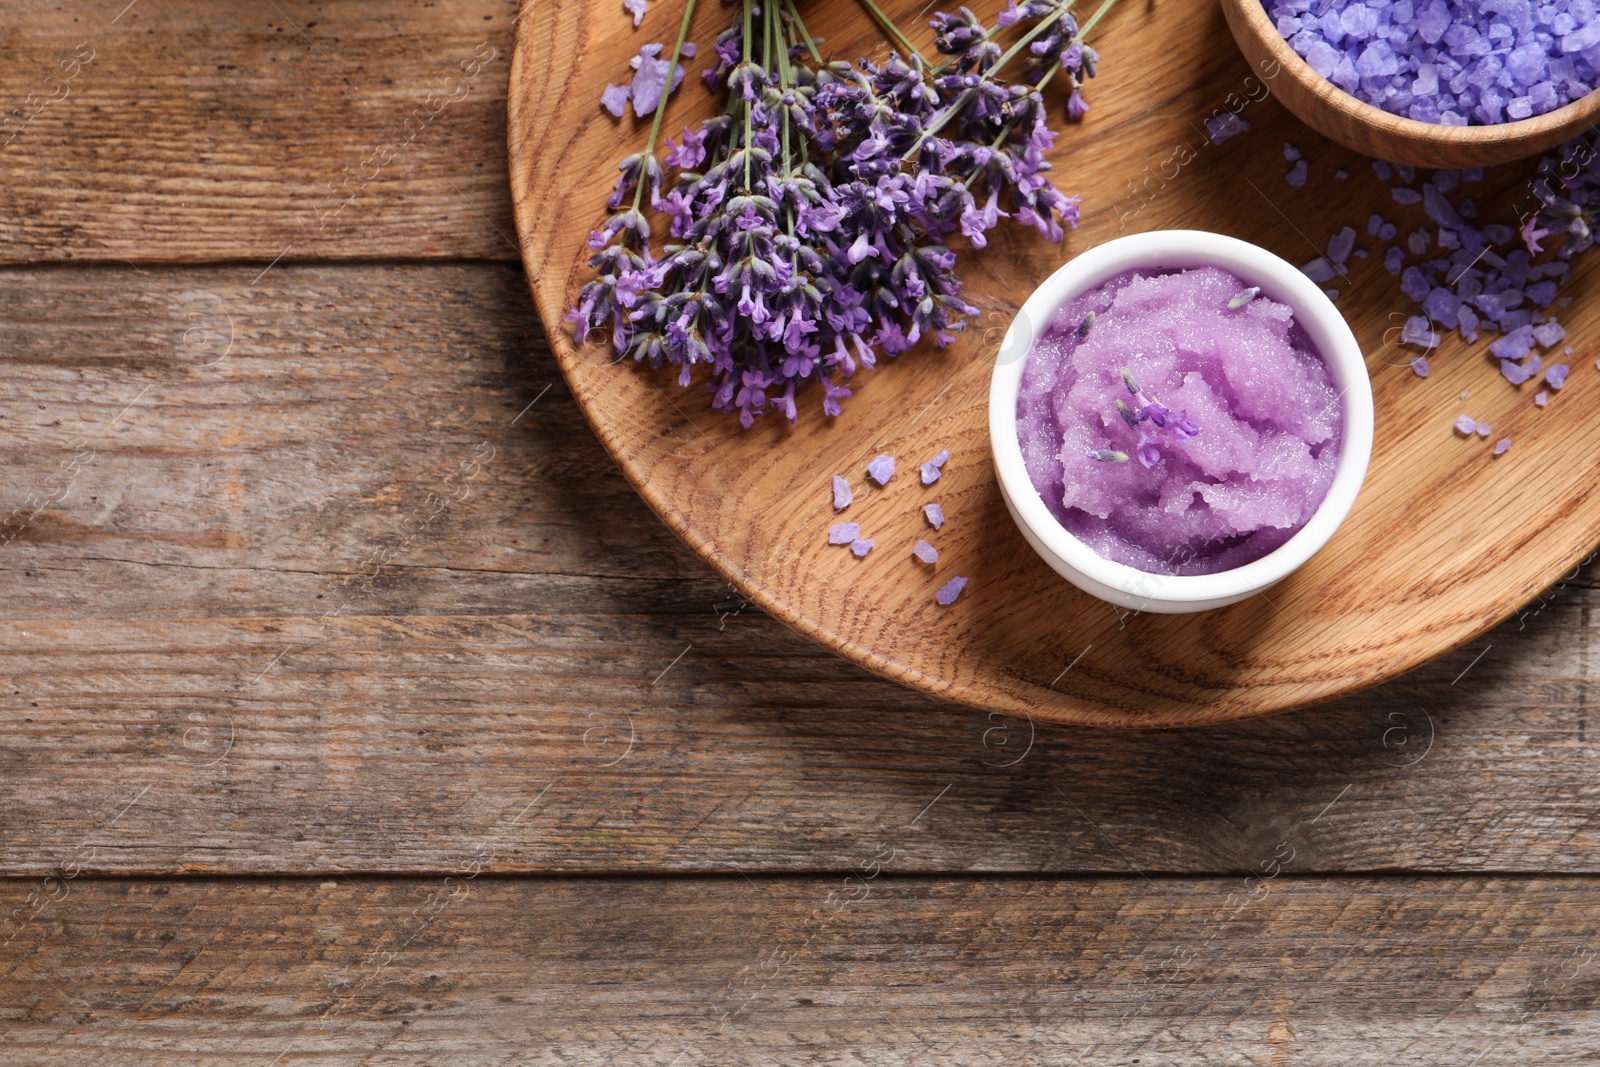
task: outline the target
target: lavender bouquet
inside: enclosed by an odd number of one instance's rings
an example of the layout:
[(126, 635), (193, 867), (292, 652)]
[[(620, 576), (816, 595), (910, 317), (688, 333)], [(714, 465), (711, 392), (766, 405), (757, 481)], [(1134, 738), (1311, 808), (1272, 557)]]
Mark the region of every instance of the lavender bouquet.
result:
[[(816, 378), (825, 415), (837, 416), (855, 370), (905, 352), (924, 337), (945, 346), (977, 310), (961, 298), (952, 238), (982, 249), (988, 232), (1007, 217), (1057, 243), (1077, 220), (1078, 198), (1064, 194), (1049, 180), (1053, 109), (1075, 119), (1088, 110), (1080, 89), (1098, 60), (1084, 36), (1111, 5), (1109, 0), (1080, 28), (1062, 0), (1014, 1), (987, 27), (968, 9), (932, 17), (939, 61), (927, 60), (871, 0), (859, 0), (897, 46), (885, 62), (829, 62), (791, 0), (738, 0), (736, 19), (718, 38), (706, 82), (726, 95), (722, 111), (655, 156), (667, 100), (659, 100), (646, 148), (622, 160), (606, 223), (589, 238), (596, 278), (586, 284), (568, 317), (579, 337), (608, 334), (619, 358), (680, 367), (679, 385), (690, 386), (697, 367), (706, 367), (715, 408), (737, 414), (746, 427), (770, 407), (795, 420), (797, 388)], [(667, 94), (675, 82), (697, 0), (688, 0), (678, 40), (662, 69)], [(670, 239), (657, 254), (646, 204), (665, 218)], [(1066, 106), (1048, 107), (1042, 90), (1058, 78), (1065, 84)]]

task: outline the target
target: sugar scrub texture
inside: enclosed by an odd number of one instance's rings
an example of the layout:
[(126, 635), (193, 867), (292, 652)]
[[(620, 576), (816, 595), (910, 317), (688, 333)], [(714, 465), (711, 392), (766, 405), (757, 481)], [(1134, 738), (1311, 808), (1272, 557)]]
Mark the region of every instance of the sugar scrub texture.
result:
[(1487, 125), (1518, 120), (1549, 112), (1587, 94), (1600, 80), (1600, 27), (1595, 0), (1393, 0), (1264, 0), (1264, 6), (1289, 44), (1319, 74), (1350, 94), (1392, 113), (1430, 123), (1453, 125)]
[[(1027, 356), (1018, 401), (1018, 435), (1030, 479), (1059, 523), (1104, 557), (1152, 573), (1180, 575), (1213, 573), (1253, 562), (1284, 543), (1307, 522), (1324, 498), (1335, 474), (1343, 427), (1343, 408), (1328, 367), (1285, 305), (1258, 296), (1230, 309), (1247, 284), (1225, 270), (1207, 267), (1174, 272), (1131, 271), (1067, 302)], [(1135, 457), (1140, 434), (1118, 414), (1117, 402), (1131, 400), (1121, 369), (1126, 368), (1143, 393), (1199, 426), (1198, 436), (1162, 438), (1159, 460), (1149, 467)], [(1128, 462), (1105, 462), (1088, 457), (1094, 451), (1127, 455)], [(1086, 333), (1080, 327), (1091, 310), (1096, 315)]]

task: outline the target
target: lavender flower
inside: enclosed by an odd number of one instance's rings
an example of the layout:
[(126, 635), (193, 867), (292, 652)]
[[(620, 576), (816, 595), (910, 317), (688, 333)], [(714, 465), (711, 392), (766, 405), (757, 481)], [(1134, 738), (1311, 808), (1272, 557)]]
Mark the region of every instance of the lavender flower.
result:
[[(1146, 469), (1152, 469), (1161, 459), (1162, 443), (1181, 441), (1199, 435), (1200, 427), (1188, 417), (1187, 409), (1175, 413), (1155, 399), (1145, 394), (1127, 367), (1120, 369), (1121, 380), (1137, 406), (1132, 406), (1118, 397), (1114, 405), (1122, 421), (1138, 437), (1132, 452)], [(1102, 462), (1125, 462), (1130, 458), (1127, 453), (1119, 450), (1101, 449), (1088, 452), (1088, 458)], [(1230, 301), (1229, 307), (1244, 306), (1238, 301), (1247, 294), (1254, 295), (1249, 289)]]
[[(579, 338), (597, 330), (634, 362), (677, 366), (683, 387), (703, 371), (714, 408), (736, 414), (746, 427), (769, 408), (797, 418), (797, 391), (818, 380), (825, 415), (840, 415), (849, 377), (928, 340), (946, 346), (978, 310), (961, 298), (952, 240), (960, 236), (979, 249), (1004, 218), (1057, 242), (1077, 220), (1078, 202), (1052, 185), (1047, 154), (1056, 139), (1043, 89), (1058, 76), (1075, 95), (1098, 61), (1082, 38), (1109, 3), (1080, 29), (1062, 0), (1009, 7), (991, 29), (966, 10), (933, 16), (940, 62), (896, 50), (882, 62), (825, 62), (791, 0), (742, 0), (733, 24), (718, 37), (705, 81), (727, 94), (723, 110), (655, 157), (664, 95), (683, 77), (676, 57), (694, 52), (685, 38), (695, 3), (689, 0), (678, 44), (667, 60), (651, 45), (636, 56), (633, 86), (607, 90), (605, 105), (619, 116), (625, 101), (656, 118), (646, 150), (623, 160), (610, 203), (615, 212), (590, 239), (594, 277), (567, 316)], [(666, 219), (668, 240), (656, 250), (645, 197)], [(1017, 27), (1021, 38), (1003, 49), (998, 38), (1004, 27)], [(1081, 95), (1068, 111), (1082, 114)]]

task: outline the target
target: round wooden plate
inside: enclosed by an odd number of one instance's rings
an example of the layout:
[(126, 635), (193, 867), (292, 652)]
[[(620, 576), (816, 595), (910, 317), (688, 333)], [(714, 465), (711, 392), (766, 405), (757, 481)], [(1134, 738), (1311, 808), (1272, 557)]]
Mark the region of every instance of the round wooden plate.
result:
[[(1500, 377), (1492, 359), (1452, 335), (1432, 357), (1432, 377), (1416, 378), (1395, 338), (1413, 306), (1381, 264), (1382, 247), (1364, 233), (1369, 213), (1379, 212), (1409, 232), (1427, 224), (1419, 207), (1400, 208), (1363, 158), (1315, 136), (1272, 99), (1274, 79), (1244, 64), (1212, 0), (1122, 0), (1095, 33), (1102, 73), (1087, 89), (1093, 111), (1060, 138), (1054, 157), (1058, 185), (1083, 197), (1082, 223), (1059, 248), (1028, 233), (1005, 231), (982, 252), (962, 254), (968, 297), (983, 313), (952, 349), (920, 349), (857, 376), (842, 418), (824, 419), (817, 395), (806, 395), (798, 425), (766, 416), (750, 431), (711, 409), (706, 392), (677, 387), (674, 373), (616, 364), (606, 346), (575, 345), (562, 317), (587, 277), (585, 237), (602, 219), (617, 160), (644, 145), (648, 123), (610, 118), (597, 101), (643, 43), (673, 40), (682, 4), (658, 0), (636, 32), (617, 1), (527, 0), (520, 16), (510, 83), (508, 145), (516, 220), (532, 292), (569, 385), (600, 439), (647, 502), (693, 549), (762, 608), (812, 639), (887, 678), (982, 709), (1072, 724), (1150, 727), (1215, 723), (1301, 708), (1386, 680), (1486, 631), (1569, 571), (1600, 537), (1600, 497), (1590, 492), (1600, 460), (1600, 377), (1590, 343), (1600, 312), (1588, 299), (1594, 264), (1579, 262), (1561, 318), (1575, 347), (1570, 383), (1542, 410)], [(1078, 592), (1033, 555), (1005, 511), (990, 462), (985, 410), (991, 367), (1005, 325), (1036, 283), (1071, 255), (1121, 233), (1175, 226), (1207, 228), (1251, 240), (1298, 263), (1314, 258), (1346, 223), (1362, 235), (1339, 301), (1369, 357), (1379, 424), (1370, 474), (1352, 515), (1319, 556), (1271, 591), (1228, 609), (1188, 616), (1130, 615)], [(884, 54), (883, 38), (850, 0), (814, 0), (801, 10), (835, 57)], [(827, 544), (833, 474), (849, 477), (857, 499), (847, 513), (878, 546), (864, 561)], [(1514, 221), (1533, 167), (1504, 168), (1473, 188), (1482, 221)], [(701, 120), (715, 105), (693, 66), (667, 117), (670, 131)], [(925, 0), (890, 0), (883, 4), (931, 55)], [(693, 30), (704, 58), (732, 9), (703, 1)], [(1216, 146), (1205, 138), (1205, 117), (1234, 109), (1253, 129)], [(1286, 140), (1303, 150), (1313, 175), (1305, 189), (1284, 184)], [(883, 490), (867, 484), (863, 468), (880, 452), (897, 456), (900, 471)], [(916, 467), (945, 447), (952, 454), (941, 481), (923, 488)], [(1493, 425), (1491, 439), (1462, 439), (1451, 426), (1462, 412)], [(955, 574), (971, 579), (956, 605), (937, 607), (933, 592)], [(919, 536), (942, 552), (935, 574), (909, 554)], [(926, 526), (921, 507), (935, 500), (949, 517), (941, 533)], [(1516, 444), (1496, 459), (1489, 446), (1503, 435)]]

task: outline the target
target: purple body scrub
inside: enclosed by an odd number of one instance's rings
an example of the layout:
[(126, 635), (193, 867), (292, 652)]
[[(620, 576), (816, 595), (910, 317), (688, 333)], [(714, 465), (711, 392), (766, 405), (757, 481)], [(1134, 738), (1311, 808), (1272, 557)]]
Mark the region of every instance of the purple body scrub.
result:
[(1264, 0), (1264, 7), (1292, 48), (1320, 75), (1347, 92), (1390, 113), (1430, 123), (1450, 125), (1493, 125), (1547, 113), (1585, 95), (1600, 82), (1600, 27), (1595, 0), (1335, 0)]
[[(1327, 495), (1339, 458), (1344, 411), (1329, 368), (1286, 306), (1249, 292), (1245, 282), (1223, 269), (1208, 267), (1176, 271), (1129, 271), (1065, 303), (1028, 354), (1018, 396), (1018, 437), (1030, 479), (1057, 522), (1103, 557), (1147, 572), (1176, 575), (1208, 574), (1244, 565), (1282, 545), (1308, 521)], [(1148, 419), (1130, 423), (1152, 403), (1165, 425), (1159, 429)]]

